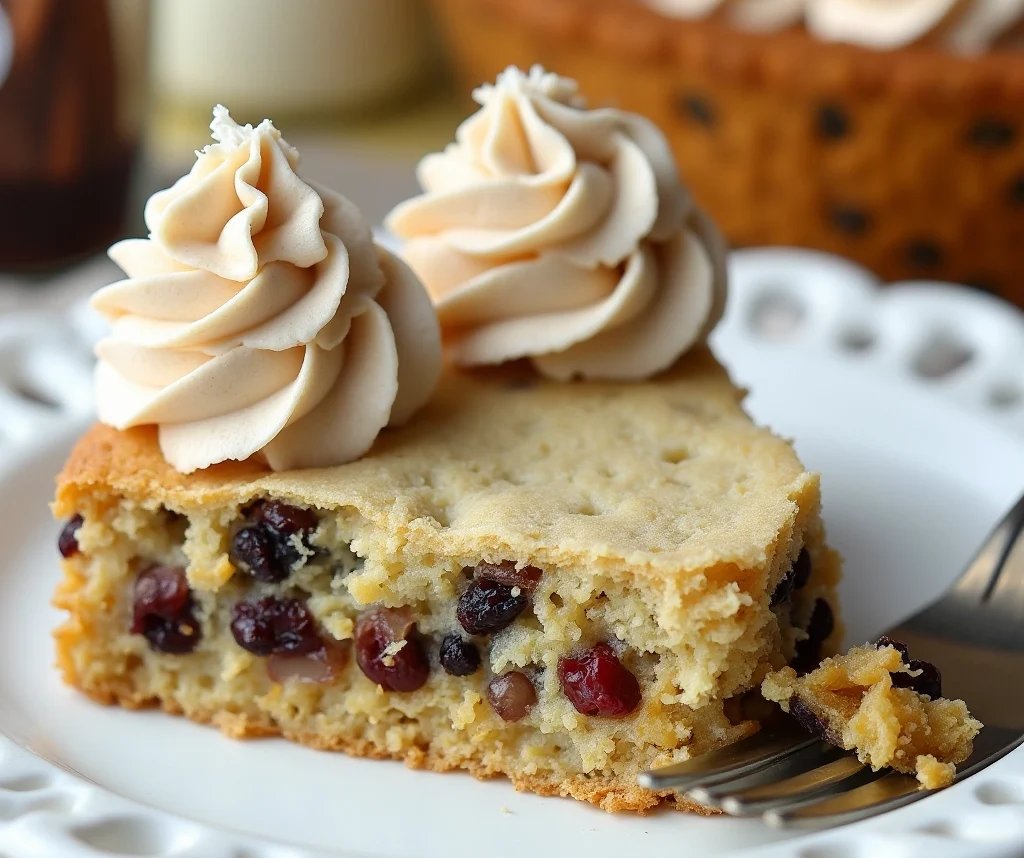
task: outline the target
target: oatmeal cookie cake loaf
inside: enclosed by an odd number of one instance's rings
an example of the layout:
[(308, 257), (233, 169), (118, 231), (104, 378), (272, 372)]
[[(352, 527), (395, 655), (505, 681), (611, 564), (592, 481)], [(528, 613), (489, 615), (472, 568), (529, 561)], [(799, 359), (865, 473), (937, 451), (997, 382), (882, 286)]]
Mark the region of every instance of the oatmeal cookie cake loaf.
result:
[(166, 464), (152, 429), (93, 428), (78, 444), (59, 480), (55, 512), (72, 519), (63, 541), (65, 578), (55, 600), (70, 616), (57, 633), (59, 663), (66, 680), (101, 702), (155, 706), (212, 724), (236, 737), (277, 734), (317, 747), (401, 759), (414, 766), (508, 775), (517, 787), (586, 799), (611, 810), (651, 808), (662, 798), (636, 786), (637, 772), (730, 743), (757, 728), (743, 716), (742, 697), (770, 668), (832, 652), (840, 634), (832, 621), (839, 559), (824, 543), (817, 476), (804, 470), (788, 443), (753, 425), (739, 407), (740, 394), (706, 351), (652, 382), (627, 385), (546, 383), (519, 367), (472, 375), (448, 373), (430, 406), (359, 461), (326, 470), (273, 473), (254, 461), (226, 463), (186, 476)]

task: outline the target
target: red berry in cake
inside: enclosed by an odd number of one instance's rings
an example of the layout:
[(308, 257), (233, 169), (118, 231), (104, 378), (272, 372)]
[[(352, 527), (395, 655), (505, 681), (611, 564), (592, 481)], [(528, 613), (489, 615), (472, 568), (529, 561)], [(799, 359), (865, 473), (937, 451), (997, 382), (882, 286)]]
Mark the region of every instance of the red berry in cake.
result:
[(456, 615), (458, 620), (468, 634), (475, 635), (487, 635), (507, 628), (523, 611), (529, 603), (529, 596), (518, 586), (500, 583), (489, 578), (477, 578), (472, 582), (459, 599)]
[(79, 529), (83, 523), (83, 519), (81, 515), (75, 515), (64, 526), (58, 540), (58, 546), (61, 556), (66, 559), (71, 557), (79, 552), (79, 547), (77, 539), (77, 534)]
[(641, 700), (641, 691), (636, 677), (623, 665), (610, 645), (601, 643), (580, 654), (559, 659), (558, 674), (563, 692), (578, 711), (585, 715), (611, 717), (627, 716), (638, 708)]
[(525, 717), (537, 701), (537, 694), (534, 685), (526, 675), (518, 671), (512, 671), (493, 677), (488, 685), (487, 692), (488, 699), (497, 714), (506, 722), (515, 722)]
[(296, 599), (282, 599), (269, 596), (253, 601), (243, 601), (235, 604), (231, 625), (233, 637), (240, 647), (256, 655), (265, 656), (273, 654), (297, 655), (313, 652), (323, 646), (314, 618), (303, 601)]
[(439, 655), (440, 662), (444, 670), (449, 674), (455, 676), (467, 676), (476, 672), (480, 665), (480, 654), (478, 649), (472, 642), (464, 640), (459, 634), (448, 634), (442, 640)]
[(134, 596), (132, 633), (144, 635), (152, 648), (159, 652), (174, 654), (184, 654), (192, 651), (202, 638), (201, 628), (194, 614), (192, 598), (185, 571), (182, 567), (154, 566), (140, 574), (135, 583)]
[(355, 633), (356, 661), (360, 668), (369, 679), (386, 690), (404, 692), (414, 691), (423, 686), (427, 680), (430, 668), (426, 654), (416, 634), (415, 623), (408, 608), (374, 608), (363, 612), (357, 619)]

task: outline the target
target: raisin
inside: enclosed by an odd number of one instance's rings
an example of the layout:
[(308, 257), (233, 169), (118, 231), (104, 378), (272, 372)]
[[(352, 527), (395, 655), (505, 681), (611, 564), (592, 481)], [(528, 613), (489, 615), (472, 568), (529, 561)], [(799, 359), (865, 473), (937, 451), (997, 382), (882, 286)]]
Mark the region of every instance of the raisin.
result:
[(275, 654), (296, 655), (314, 652), (323, 645), (314, 618), (303, 601), (296, 599), (282, 599), (269, 596), (253, 601), (241, 601), (234, 606), (231, 628), (236, 643), (245, 650), (259, 656)]
[(444, 637), (441, 643), (439, 656), (441, 665), (448, 674), (461, 677), (471, 675), (477, 671), (480, 665), (480, 654), (478, 648), (471, 642), (465, 640), (457, 634), (449, 634)]
[(58, 546), (61, 556), (66, 559), (71, 557), (79, 553), (79, 547), (77, 539), (77, 534), (79, 529), (83, 523), (83, 519), (81, 515), (75, 515), (66, 523), (60, 534), (58, 541)]
[(806, 548), (801, 550), (793, 567), (794, 576), (793, 585), (794, 590), (800, 590), (808, 583), (812, 573), (812, 566), (810, 556)]
[(184, 569), (180, 567), (154, 566), (141, 573), (135, 582), (134, 595), (132, 633), (143, 635), (155, 651), (171, 654), (184, 654), (192, 651), (202, 638), (201, 628), (194, 614), (194, 605)]
[(908, 663), (909, 670), (920, 671), (919, 675), (913, 676), (904, 672), (894, 672), (890, 674), (894, 686), (911, 689), (919, 694), (927, 696), (933, 700), (939, 699), (942, 695), (941, 673), (936, 666), (929, 662), (917, 659), (911, 659)]
[(781, 580), (772, 594), (770, 604), (772, 608), (776, 607), (788, 601), (793, 592), (803, 588), (808, 582), (812, 572), (809, 553), (803, 548), (789, 571)]
[(358, 617), (355, 629), (356, 660), (363, 673), (372, 681), (389, 691), (408, 692), (416, 690), (425, 684), (429, 675), (429, 662), (417, 635), (411, 613), (407, 608), (376, 608), (365, 611)]
[(494, 564), (482, 562), (475, 567), (474, 572), (476, 577), (490, 580), (511, 587), (518, 587), (524, 592), (532, 594), (535, 590), (543, 572), (537, 567), (527, 565), (518, 570), (514, 561), (503, 561), (499, 564)]
[(267, 582), (278, 582), (287, 577), (288, 569), (282, 569), (278, 562), (274, 537), (270, 536), (269, 529), (261, 526), (250, 526), (237, 531), (232, 543), (231, 560), (235, 566), (248, 572), (257, 580)]
[(310, 532), (316, 529), (318, 522), (317, 516), (313, 510), (292, 506), (276, 500), (266, 502), (255, 511), (256, 519), (265, 522), (278, 533), (290, 535), (301, 532)]
[(877, 641), (876, 646), (880, 648), (885, 647), (891, 647), (895, 649), (900, 653), (902, 660), (906, 663), (909, 659), (909, 651), (907, 646), (903, 642), (893, 639), (886, 635), (882, 635)]
[(696, 123), (705, 127), (710, 128), (716, 124), (717, 118), (714, 107), (708, 99), (698, 94), (686, 94), (679, 99), (680, 110), (687, 115)]
[(834, 734), (827, 723), (816, 715), (800, 698), (794, 697), (789, 700), (790, 713), (801, 727), (810, 733), (837, 747), (842, 747), (842, 740)]
[(529, 678), (520, 671), (513, 671), (493, 677), (488, 685), (487, 692), (488, 699), (497, 714), (506, 722), (515, 722), (524, 717), (537, 702), (536, 690)]
[(514, 587), (494, 581), (488, 578), (480, 578), (473, 581), (459, 599), (456, 615), (463, 628), (471, 635), (485, 635), (507, 628), (523, 611), (529, 603), (529, 597), (522, 590), (517, 594), (513, 594)]

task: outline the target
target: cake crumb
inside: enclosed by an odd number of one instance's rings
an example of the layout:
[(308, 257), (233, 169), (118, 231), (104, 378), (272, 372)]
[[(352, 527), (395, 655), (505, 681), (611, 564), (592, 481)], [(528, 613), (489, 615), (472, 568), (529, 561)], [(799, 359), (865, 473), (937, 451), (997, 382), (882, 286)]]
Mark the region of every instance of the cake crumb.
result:
[(919, 782), (928, 789), (937, 789), (951, 785), (955, 777), (955, 766), (951, 763), (942, 763), (932, 755), (922, 755), (916, 759), (916, 775)]
[(407, 644), (407, 640), (403, 640), (397, 641), (393, 641), (382, 651), (381, 658), (381, 663), (388, 667), (394, 667), (394, 657)]
[(510, 809), (506, 806), (502, 806), (500, 809), (501, 813), (504, 814), (511, 815), (512, 813), (511, 809)]
[(856, 752), (860, 761), (876, 770), (886, 767), (915, 776), (929, 790), (952, 784), (956, 765), (969, 758), (982, 724), (970, 714), (964, 701), (941, 698), (941, 689), (927, 687), (921, 691), (894, 682), (894, 676), (908, 675), (913, 679), (927, 674), (922, 668), (909, 669), (902, 643), (858, 646), (843, 655), (824, 659), (817, 668), (800, 677), (791, 666), (767, 675), (761, 685), (762, 695), (793, 715), (802, 726), (833, 745)]

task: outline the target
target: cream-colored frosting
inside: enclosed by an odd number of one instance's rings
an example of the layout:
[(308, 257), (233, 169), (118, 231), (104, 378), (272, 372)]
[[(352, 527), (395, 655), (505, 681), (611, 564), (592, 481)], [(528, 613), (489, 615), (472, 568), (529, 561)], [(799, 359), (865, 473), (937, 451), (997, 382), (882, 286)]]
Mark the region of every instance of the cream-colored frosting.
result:
[(876, 49), (896, 49), (919, 41), (939, 30), (943, 43), (955, 51), (967, 54), (982, 52), (1004, 35), (1024, 22), (1024, 0), (644, 0), (649, 6), (669, 15), (685, 18), (699, 18), (719, 13), (740, 28), (755, 31), (769, 31), (783, 29), (804, 21), (809, 31), (823, 40), (846, 42)]
[(422, 160), (417, 174), (425, 193), (398, 206), (387, 218), (387, 226), (404, 241), (404, 257), (429, 290), (457, 361), (466, 365), (493, 364), (528, 356), (544, 375), (557, 378), (641, 379), (663, 370), (704, 337), (721, 315), (725, 298), (724, 250), (717, 231), (694, 205), (680, 181), (667, 142), (654, 124), (636, 115), (610, 109), (585, 110), (573, 82), (534, 67), (528, 75), (512, 67), (473, 94), (482, 107), (456, 132), (456, 142)]
[(337, 465), (365, 454), (382, 428), (405, 421), (433, 393), (441, 368), (440, 333), (429, 299), (415, 275), (398, 259), (373, 243), (371, 231), (356, 207), (344, 197), (298, 178), (298, 155), (267, 119), (255, 128), (235, 124), (223, 107), (217, 107), (211, 127), (216, 142), (200, 152), (190, 173), (150, 199), (144, 212), (150, 238), (121, 241), (108, 252), (129, 278), (97, 291), (92, 305), (112, 322), (112, 333), (97, 346), (96, 398), (100, 420), (119, 429), (156, 423), (164, 457), (185, 474), (224, 460), (243, 460), (259, 453), (274, 470)]

